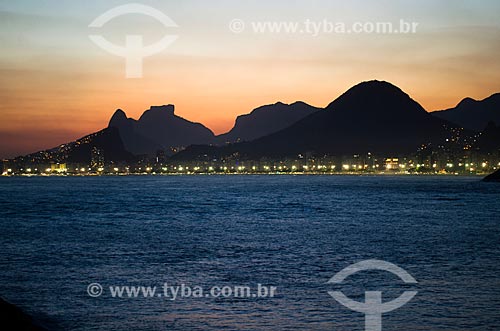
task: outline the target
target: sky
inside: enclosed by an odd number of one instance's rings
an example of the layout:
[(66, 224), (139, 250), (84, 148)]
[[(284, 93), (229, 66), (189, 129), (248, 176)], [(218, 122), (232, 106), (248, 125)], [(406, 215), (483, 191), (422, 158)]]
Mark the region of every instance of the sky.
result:
[[(500, 90), (500, 0), (408, 0), (404, 1), (392, 0), (306, 0), (232, 1), (226, 0), (134, 1), (158, 10), (175, 22), (178, 27), (166, 27), (154, 18), (139, 14), (129, 14), (114, 18), (100, 28), (88, 27), (94, 19), (111, 9), (132, 1), (110, 0), (63, 1), (55, 0), (0, 1), (0, 158), (7, 158), (56, 146), (104, 128), (117, 107), (123, 109), (129, 117), (137, 118), (152, 105), (175, 104), (177, 115), (192, 121), (202, 123), (218, 134), (229, 131), (237, 115), (248, 113), (256, 107), (281, 101), (287, 103), (300, 100), (319, 107), (324, 107), (356, 83), (372, 79), (385, 80), (397, 85), (429, 111), (453, 107), (464, 97), (483, 99)], [(125, 78), (125, 58), (107, 52), (90, 40), (90, 34), (99, 34), (114, 44), (124, 46), (127, 35), (142, 35), (146, 46), (155, 43), (166, 35), (177, 35), (177, 39), (163, 51), (143, 59), (142, 78)], [(304, 31), (304, 21), (312, 22), (318, 26), (327, 22), (348, 27), (357, 22), (365, 23), (390, 22), (398, 28), (400, 20), (418, 23), (416, 33), (405, 34), (371, 33), (333, 33), (323, 29), (315, 35)], [(258, 32), (253, 29), (256, 22), (292, 22), (302, 28), (294, 32)], [(244, 31), (234, 31), (234, 20), (244, 23)]]

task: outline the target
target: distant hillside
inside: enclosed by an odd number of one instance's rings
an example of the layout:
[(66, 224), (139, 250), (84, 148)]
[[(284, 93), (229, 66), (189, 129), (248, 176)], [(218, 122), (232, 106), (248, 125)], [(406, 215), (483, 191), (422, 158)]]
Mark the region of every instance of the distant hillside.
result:
[(500, 93), (497, 93), (483, 100), (479, 101), (469, 98), (465, 98), (455, 107), (450, 109), (432, 112), (432, 115), (447, 120), (467, 129), (478, 131), (482, 131), (487, 126), (488, 122), (493, 121), (496, 125), (500, 125)]
[(481, 153), (486, 154), (496, 154), (500, 155), (500, 125), (496, 126), (493, 122), (490, 122), (485, 129), (481, 133), (472, 147), (477, 151), (481, 151)]
[(98, 150), (104, 162), (108, 163), (112, 162), (116, 163), (133, 161), (135, 156), (126, 150), (121, 139), (119, 132), (116, 128), (107, 128), (79, 139), (75, 141), (64, 144), (54, 148), (15, 158), (15, 162), (22, 164), (47, 164), (60, 162), (61, 163), (73, 163), (90, 164), (92, 159), (92, 153), (93, 149)]
[(303, 102), (296, 102), (290, 105), (279, 102), (278, 103), (257, 108), (248, 114), (242, 115), (237, 117), (234, 127), (228, 133), (217, 136), (217, 143), (221, 144), (245, 141), (251, 141), (264, 136), (277, 132), (290, 126), (296, 122), (313, 113), (321, 109), (309, 105)]

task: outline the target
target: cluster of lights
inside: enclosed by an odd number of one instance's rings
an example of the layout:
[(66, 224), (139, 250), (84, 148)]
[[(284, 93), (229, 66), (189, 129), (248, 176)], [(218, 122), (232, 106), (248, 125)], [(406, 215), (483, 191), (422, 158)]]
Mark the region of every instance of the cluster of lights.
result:
[[(281, 173), (286, 172), (325, 172), (329, 171), (333, 172), (337, 167), (331, 164), (331, 161), (322, 161), (320, 165), (316, 160), (307, 161), (304, 165), (293, 161), (289, 164), (284, 161), (276, 164), (268, 163), (263, 165), (239, 164), (226, 166), (220, 165), (182, 165), (172, 166), (166, 165), (159, 167), (152, 165), (147, 165), (132, 168), (132, 172), (137, 173), (150, 174), (175, 172), (180, 173), (198, 173), (231, 172), (243, 173), (252, 172), (256, 173), (260, 171)], [(496, 169), (496, 161), (488, 160), (481, 160), (474, 162), (460, 162), (454, 163), (451, 158), (446, 163), (435, 160), (422, 163), (418, 163), (411, 160), (394, 158), (382, 159), (378, 161), (372, 158), (367, 165), (359, 155), (354, 155), (353, 159), (342, 164), (337, 168), (341, 171), (352, 172), (362, 171), (370, 169), (377, 170), (399, 171), (408, 173), (407, 169), (432, 169), (429, 171), (435, 172), (439, 171), (444, 173), (451, 172), (457, 167), (463, 171), (469, 172), (480, 171), (485, 172), (490, 169)], [(65, 163), (57, 164), (52, 163), (50, 167), (40, 167), (40, 170), (34, 167), (36, 163), (32, 162), (31, 166), (23, 169), (15, 170), (15, 173), (19, 173), (29, 175), (41, 174), (46, 175), (66, 173), (78, 174), (82, 175), (95, 173), (99, 174), (110, 173), (129, 173), (131, 168), (127, 166), (105, 168), (104, 165), (97, 165), (89, 167), (74, 166), (67, 170)], [(2, 175), (10, 175), (14, 173), (13, 169), (7, 169), (3, 171)]]

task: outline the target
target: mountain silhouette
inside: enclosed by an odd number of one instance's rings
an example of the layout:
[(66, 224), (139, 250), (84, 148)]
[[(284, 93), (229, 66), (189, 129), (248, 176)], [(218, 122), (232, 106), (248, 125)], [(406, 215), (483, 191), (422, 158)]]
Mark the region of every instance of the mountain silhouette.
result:
[(253, 110), (250, 114), (242, 115), (238, 117), (232, 130), (225, 134), (216, 136), (207, 128), (201, 124), (188, 121), (174, 114), (174, 105), (154, 106), (144, 112), (138, 121), (128, 117), (123, 110), (118, 109), (110, 119), (108, 127), (118, 128), (126, 149), (136, 155), (153, 155), (159, 150), (169, 151), (173, 148), (184, 147), (195, 144), (210, 144), (214, 143), (223, 144), (230, 142), (249, 141), (279, 131), (320, 109), (301, 102), (296, 102), (290, 105), (279, 102), (273, 105), (266, 105)]
[(108, 127), (118, 129), (125, 148), (133, 154), (136, 155), (140, 155), (144, 154), (153, 155), (157, 150), (161, 149), (161, 145), (147, 138), (138, 132), (137, 121), (127, 117), (124, 111), (119, 108), (110, 119)]
[[(461, 127), (473, 127), (483, 129), (483, 120), (499, 113), (495, 110), (500, 94), (496, 94), (482, 101), (466, 98), (455, 109), (430, 114), (398, 87), (383, 81), (371, 81), (361, 83), (351, 88), (323, 109), (313, 107), (302, 102), (296, 102), (290, 105), (279, 103), (256, 108), (251, 113), (237, 117), (234, 128), (225, 134), (218, 136), (201, 124), (192, 122), (176, 115), (174, 105), (153, 106), (137, 120), (128, 117), (122, 109), (116, 110), (110, 120), (107, 128), (78, 140), (52, 149), (16, 158), (26, 163), (62, 161), (87, 163), (92, 154), (92, 150), (96, 148), (104, 153), (106, 162), (123, 162), (152, 159), (161, 150), (175, 162), (179, 160), (213, 159), (230, 156), (238, 159), (283, 158), (295, 158), (300, 155), (351, 157), (356, 154), (372, 153), (387, 156), (413, 155), (424, 143), (442, 149), (444, 140), (456, 141), (470, 138), (471, 148), (476, 152), (491, 154), (500, 152), (500, 129), (492, 121), (482, 133), (471, 137), (469, 130), (456, 130)], [(458, 126), (442, 118), (457, 113), (468, 115), (473, 112), (481, 117), (479, 124)], [(489, 116), (482, 117), (483, 112)]]
[(262, 106), (253, 110), (251, 113), (238, 116), (232, 129), (228, 132), (216, 137), (217, 143), (221, 144), (255, 140), (255, 139), (277, 132), (290, 126), (301, 119), (321, 109), (309, 105), (299, 101), (292, 104), (286, 104), (279, 102), (275, 104)]
[(144, 154), (153, 155), (159, 150), (164, 150), (170, 152), (172, 148), (185, 147), (194, 144), (209, 144), (214, 142), (215, 137), (212, 131), (199, 123), (191, 122), (179, 116), (175, 115), (175, 110), (173, 105), (165, 105), (163, 106), (153, 106), (148, 110), (143, 113), (139, 120), (135, 120), (127, 117), (125, 113), (120, 109), (115, 112), (109, 123), (109, 127), (113, 127), (118, 128), (126, 149), (136, 155), (140, 155)]
[(307, 153), (338, 156), (368, 153), (368, 152), (387, 155), (400, 155), (415, 152), (422, 144), (443, 142), (448, 136), (447, 128), (454, 125), (429, 114), (415, 101), (397, 87), (387, 82), (379, 81), (369, 81), (354, 86), (326, 107), (324, 111), (315, 112), (285, 129), (278, 132), (255, 140), (251, 142), (235, 144), (220, 148), (194, 146), (174, 157), (187, 159), (198, 158), (204, 155), (223, 156), (235, 154), (250, 158), (267, 157), (287, 157)]
[(484, 129), (491, 120), (497, 125), (500, 125), (500, 93), (496, 93), (485, 99), (478, 101), (471, 98), (464, 98), (456, 107), (445, 110), (432, 112), (433, 115), (442, 119), (449, 121), (469, 130), (480, 131)]

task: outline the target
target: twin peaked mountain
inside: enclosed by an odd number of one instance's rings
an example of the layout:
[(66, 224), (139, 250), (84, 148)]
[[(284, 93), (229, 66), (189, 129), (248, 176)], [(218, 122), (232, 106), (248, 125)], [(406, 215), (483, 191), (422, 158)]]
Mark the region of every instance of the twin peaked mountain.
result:
[(399, 88), (387, 82), (379, 81), (368, 81), (354, 86), (325, 108), (316, 108), (299, 101), (290, 105), (278, 103), (257, 108), (249, 114), (238, 117), (232, 130), (225, 134), (217, 136), (202, 124), (191, 122), (175, 115), (173, 105), (151, 107), (137, 120), (128, 118), (122, 110), (117, 110), (110, 120), (108, 128), (83, 138), (73, 143), (62, 145), (64, 149), (58, 148), (29, 155), (28, 159), (35, 160), (49, 153), (53, 159), (70, 162), (86, 162), (90, 157), (90, 150), (97, 148), (102, 151), (107, 162), (142, 160), (156, 156), (160, 151), (176, 160), (209, 160), (228, 157), (246, 159), (275, 158), (294, 158), (301, 154), (345, 156), (370, 152), (384, 156), (407, 155), (415, 152), (424, 144), (436, 146), (442, 145), (447, 139), (456, 141), (456, 132), (461, 131), (466, 136), (485, 129), (484, 134), (475, 142), (485, 150), (499, 152), (500, 144), (500, 113), (500, 94), (495, 94), (485, 100), (477, 101), (469, 98), (465, 99), (454, 108), (443, 111), (429, 113)]

